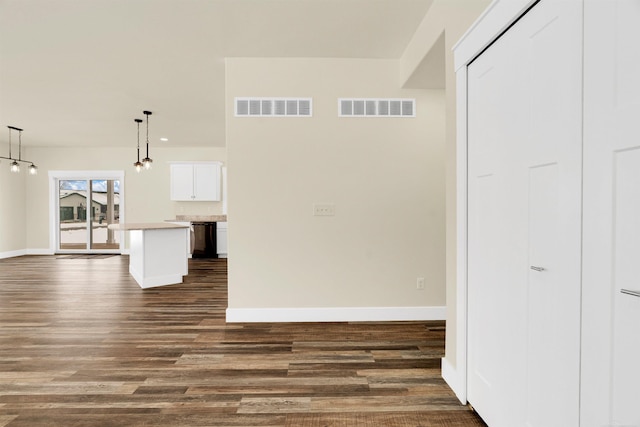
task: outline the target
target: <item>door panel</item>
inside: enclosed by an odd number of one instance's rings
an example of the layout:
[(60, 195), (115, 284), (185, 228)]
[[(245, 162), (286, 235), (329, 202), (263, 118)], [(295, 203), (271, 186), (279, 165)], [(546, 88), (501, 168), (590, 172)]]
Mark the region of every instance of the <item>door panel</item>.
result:
[(581, 418), (583, 427), (620, 426), (640, 426), (640, 413), (637, 408), (640, 379), (640, 298), (621, 293), (621, 289), (640, 290), (640, 143), (638, 139), (637, 123), (640, 116), (640, 50), (636, 47), (640, 36), (640, 3), (636, 0), (590, 0), (585, 3), (585, 64), (584, 221), (583, 323), (582, 352)]
[(58, 217), (57, 227), (58, 231), (58, 251), (77, 252), (101, 252), (120, 251), (120, 233), (108, 229), (108, 224), (119, 223), (120, 193), (120, 180), (100, 179), (94, 180), (73, 178), (75, 179), (57, 179)]
[[(640, 196), (640, 147), (615, 153), (614, 170), (614, 239), (613, 250), (614, 276), (613, 342), (612, 347), (611, 420), (612, 425), (640, 425), (640, 413), (637, 408), (640, 389), (640, 222), (640, 204), (637, 200)], [(623, 293), (623, 290), (633, 292)]]
[(117, 180), (109, 180), (99, 179), (97, 180), (90, 180), (91, 195), (93, 200), (93, 204), (91, 212), (91, 221), (89, 221), (90, 233), (90, 249), (94, 250), (119, 249), (120, 243), (119, 241), (120, 233), (108, 228), (108, 225), (118, 223), (119, 221), (119, 194), (120, 182)]
[(59, 212), (58, 225), (59, 234), (58, 247), (59, 250), (83, 250), (87, 249), (88, 238), (86, 213), (87, 205), (87, 184), (86, 180), (77, 180), (59, 180), (58, 195)]
[[(581, 198), (581, 5), (577, 2), (540, 2), (468, 67), (469, 232), (468, 257), (468, 400), (491, 427), (577, 427), (579, 411)], [(485, 184), (491, 182), (491, 199)]]
[[(558, 163), (530, 168), (529, 197), (529, 260), (527, 306), (527, 374), (525, 399), (527, 403), (525, 426), (566, 426), (577, 425), (579, 389), (579, 306), (580, 302), (579, 275), (579, 260), (564, 251), (580, 254), (579, 231), (568, 232), (574, 225), (563, 224), (562, 210), (569, 209), (561, 203), (562, 191), (559, 167)], [(575, 212), (576, 225), (579, 225), (579, 212)]]
[(613, 296), (613, 326), (611, 400), (611, 425), (640, 425), (640, 413), (637, 408), (640, 389), (640, 297), (622, 292), (623, 290), (640, 291), (640, 148), (638, 142), (637, 125), (640, 113), (640, 52), (636, 43), (640, 38), (640, 2), (631, 0), (615, 1), (616, 15), (615, 29), (616, 29), (615, 61), (616, 107), (615, 116), (616, 145), (628, 145), (615, 151), (614, 157), (613, 216)]
[[(469, 346), (474, 349), (473, 356), (469, 361), (469, 370), (473, 375), (473, 381), (469, 381), (469, 386), (473, 391), (473, 395), (478, 396), (474, 404), (480, 407), (484, 406), (484, 401), (494, 399), (495, 390), (494, 385), (498, 381), (498, 376), (500, 372), (500, 356), (499, 333), (501, 325), (499, 309), (487, 313), (484, 308), (493, 304), (493, 296), (500, 293), (493, 272), (497, 271), (498, 261), (497, 251), (488, 250), (480, 262), (470, 265), (470, 277), (474, 278), (473, 285), (469, 287), (469, 299), (477, 303), (469, 306), (469, 316), (475, 320), (469, 323)], [(496, 213), (496, 178), (492, 175), (476, 177), (470, 185), (473, 190), (474, 200), (472, 201), (474, 216), (468, 219), (474, 224), (469, 228), (474, 231), (469, 234), (469, 249), (471, 253), (481, 253), (483, 243), (489, 241), (496, 233), (498, 224), (493, 220), (498, 217)], [(483, 334), (482, 331), (494, 331), (490, 334)]]
[[(558, 261), (563, 257), (557, 252), (559, 248), (556, 239), (559, 234), (559, 211), (558, 164), (552, 164), (531, 168), (529, 175), (529, 259), (527, 309), (527, 375), (525, 399), (527, 403), (526, 416), (526, 425), (543, 425), (545, 412), (541, 412), (540, 408), (549, 403), (545, 395), (556, 391), (547, 389), (547, 375), (554, 370), (557, 353), (555, 349), (560, 345), (553, 333), (559, 313), (563, 308), (560, 304), (562, 299), (556, 298), (555, 292), (563, 285), (558, 282)], [(554, 406), (566, 404), (560, 400), (554, 400)], [(558, 409), (554, 407), (551, 411), (558, 414)]]
[[(515, 380), (510, 374), (521, 371), (518, 367), (524, 359), (523, 347), (518, 344), (517, 336), (521, 327), (511, 310), (519, 305), (512, 302), (523, 299), (517, 295), (521, 289), (511, 286), (514, 265), (518, 264), (518, 253), (509, 250), (511, 238), (518, 240), (518, 224), (509, 213), (520, 208), (519, 203), (508, 203), (514, 194), (509, 170), (513, 165), (501, 161), (512, 148), (509, 142), (516, 140), (519, 115), (514, 113), (510, 90), (517, 87), (511, 83), (515, 77), (510, 71), (512, 61), (502, 55), (502, 51), (512, 51), (512, 38), (502, 38), (469, 67), (468, 80), (469, 175), (468, 283), (468, 400), (490, 426), (506, 425), (519, 402), (507, 393), (512, 387), (510, 382)], [(500, 402), (501, 411), (494, 410), (496, 402)]]
[[(563, 427), (578, 426), (579, 420), (581, 282), (582, 98), (582, 11), (580, 2), (559, 1), (552, 4), (543, 2), (536, 8), (525, 38), (529, 46), (530, 123), (528, 130), (530, 137), (526, 160), (530, 169), (529, 204), (529, 246), (527, 342), (527, 365), (525, 426)], [(545, 268), (541, 271), (532, 270), (531, 266)]]

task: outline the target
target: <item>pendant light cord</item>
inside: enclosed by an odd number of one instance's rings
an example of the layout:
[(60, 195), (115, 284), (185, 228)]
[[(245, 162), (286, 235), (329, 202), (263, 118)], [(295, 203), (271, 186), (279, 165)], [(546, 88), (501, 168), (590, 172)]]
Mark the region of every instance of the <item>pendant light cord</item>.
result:
[(22, 130), (20, 130), (19, 133), (19, 155), (18, 160), (21, 161), (22, 161), (21, 158), (21, 136)]
[(140, 150), (139, 143), (139, 130), (140, 122), (142, 122), (138, 119), (136, 119), (137, 127), (137, 161), (140, 162), (139, 155)]
[(149, 156), (149, 116), (153, 113), (146, 110), (142, 112), (146, 115), (146, 157), (142, 159), (142, 163), (140, 160), (140, 123), (144, 120), (140, 119), (134, 119), (137, 124), (137, 160), (134, 164), (137, 173), (143, 168), (146, 169), (151, 169), (152, 160)]
[(149, 117), (150, 113), (146, 112), (144, 112), (146, 115), (146, 158), (149, 158)]

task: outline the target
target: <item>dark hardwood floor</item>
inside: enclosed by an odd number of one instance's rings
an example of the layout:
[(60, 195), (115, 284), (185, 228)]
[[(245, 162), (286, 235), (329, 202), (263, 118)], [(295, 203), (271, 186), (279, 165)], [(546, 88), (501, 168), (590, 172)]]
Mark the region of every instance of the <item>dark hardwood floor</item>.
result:
[(485, 426), (470, 409), (460, 404), (440, 376), (440, 361), (444, 348), (444, 322), (226, 324), (227, 289), (226, 260), (190, 260), (190, 272), (183, 284), (142, 290), (129, 275), (127, 256), (26, 256), (0, 260), (0, 427), (78, 426), (200, 426), (367, 427)]

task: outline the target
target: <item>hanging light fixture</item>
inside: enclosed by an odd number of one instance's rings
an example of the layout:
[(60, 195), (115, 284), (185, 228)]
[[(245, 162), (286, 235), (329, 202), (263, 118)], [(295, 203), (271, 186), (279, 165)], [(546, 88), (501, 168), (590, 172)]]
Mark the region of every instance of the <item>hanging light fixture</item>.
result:
[(152, 165), (153, 160), (149, 157), (149, 116), (153, 113), (150, 111), (142, 111), (144, 112), (142, 113), (146, 115), (146, 156), (142, 161), (143, 164), (145, 169), (150, 169)]
[[(0, 158), (11, 160), (13, 161), (10, 164), (10, 171), (16, 173), (20, 173), (20, 163), (30, 163), (29, 170), (29, 174), (33, 175), (37, 174), (37, 166), (33, 162), (21, 159), (21, 136), (23, 129), (12, 126), (7, 126), (9, 130), (9, 157), (0, 156)], [(12, 157), (12, 150), (11, 135), (13, 130), (18, 131), (19, 139), (19, 147), (18, 158), (16, 159)]]
[[(13, 129), (18, 130), (20, 129), (10, 126), (8, 126), (9, 130), (9, 159), (12, 159), (12, 155), (11, 130)], [(14, 173), (18, 173), (20, 170), (19, 164), (16, 160), (12, 160), (14, 161), (10, 164), (10, 171)]]
[(139, 137), (139, 132), (140, 124), (142, 121), (142, 119), (137, 119), (137, 118), (133, 120), (137, 123), (137, 161), (133, 164), (135, 168), (138, 173), (141, 171), (143, 167), (143, 163), (140, 162), (140, 149), (139, 142), (140, 144)]

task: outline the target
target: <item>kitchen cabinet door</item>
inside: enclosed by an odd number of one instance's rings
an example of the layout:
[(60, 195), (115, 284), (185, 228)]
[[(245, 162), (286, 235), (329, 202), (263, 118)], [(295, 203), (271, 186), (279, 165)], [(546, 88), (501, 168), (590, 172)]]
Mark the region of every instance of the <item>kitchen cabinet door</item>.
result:
[(193, 184), (194, 200), (199, 201), (220, 201), (220, 166), (217, 162), (213, 164), (193, 164), (193, 174), (194, 180)]
[(219, 258), (226, 258), (228, 250), (227, 249), (227, 222), (218, 222), (216, 229), (216, 239), (217, 253)]
[(220, 163), (216, 162), (186, 163), (172, 163), (170, 167), (171, 171), (171, 200), (178, 201), (220, 201)]
[(171, 180), (171, 200), (180, 201), (189, 201), (193, 200), (194, 193), (193, 192), (193, 167), (189, 164), (173, 164), (170, 166)]

